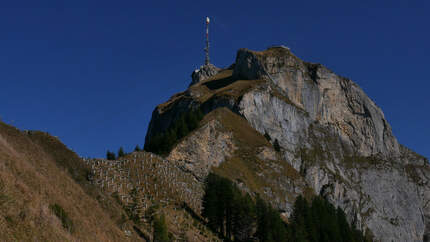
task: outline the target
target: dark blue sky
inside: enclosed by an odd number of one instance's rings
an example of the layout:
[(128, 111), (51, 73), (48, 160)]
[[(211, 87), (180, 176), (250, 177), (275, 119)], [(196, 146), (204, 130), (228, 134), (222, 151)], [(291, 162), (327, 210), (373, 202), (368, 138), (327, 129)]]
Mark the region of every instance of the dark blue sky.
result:
[(121, 144), (129, 151), (137, 144), (143, 145), (146, 131), (154, 107), (188, 86), (191, 72), (203, 63), (204, 31), (204, 16), (211, 16), (211, 60), (216, 66), (225, 67), (234, 62), (237, 49), (242, 48), (261, 50), (271, 45), (278, 44), (288, 45), (297, 56), (307, 61), (322, 63), (337, 73), (356, 81), (383, 110), (399, 142), (430, 158), (429, 98), (430, 80), (429, 76), (430, 36), (430, 1), (256, 1), (252, 0), (206, 1), (41, 1), (3, 1), (0, 5), (0, 115), (3, 120), (22, 129), (43, 130), (57, 136), (68, 146), (83, 156), (105, 156), (106, 149), (117, 150)]

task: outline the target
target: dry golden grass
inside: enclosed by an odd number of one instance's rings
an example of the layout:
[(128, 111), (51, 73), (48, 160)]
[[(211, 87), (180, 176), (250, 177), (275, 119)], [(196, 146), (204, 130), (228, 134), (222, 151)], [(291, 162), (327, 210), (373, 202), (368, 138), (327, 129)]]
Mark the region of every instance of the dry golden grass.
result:
[(181, 92), (174, 95), (166, 102), (158, 105), (157, 107), (159, 110), (163, 110), (167, 109), (177, 101), (182, 98), (186, 96), (186, 94), (185, 92)]
[[(91, 162), (89, 166), (56, 138), (46, 133), (36, 131), (22, 132), (1, 122), (0, 125), (0, 241), (137, 241), (141, 240), (134, 228), (138, 228), (149, 239), (152, 233), (151, 220), (141, 223), (130, 220), (125, 210), (130, 203), (117, 198), (109, 191), (91, 183), (87, 178), (93, 176), (91, 169)], [(185, 173), (176, 168), (164, 165), (158, 157), (154, 156), (144, 169), (138, 167), (141, 158), (148, 160), (149, 153), (143, 152), (135, 152), (124, 157), (118, 162), (122, 163), (120, 170), (130, 169), (131, 173), (127, 183), (135, 183), (137, 179), (137, 172), (141, 171), (139, 177), (147, 178), (143, 184), (146, 192), (139, 197), (146, 201), (145, 207), (159, 204), (156, 213), (165, 213), (170, 231), (176, 239), (190, 241), (220, 241), (215, 235), (208, 230), (198, 217), (193, 217), (193, 211), (184, 208), (182, 203), (187, 203), (189, 207), (198, 212), (200, 205), (198, 201), (202, 194), (202, 190), (197, 191), (200, 195), (194, 196), (187, 191), (197, 192), (193, 188), (200, 188), (191, 174)], [(178, 174), (177, 179), (172, 180), (173, 170)], [(123, 190), (117, 195), (125, 195), (131, 192)], [(65, 215), (59, 215), (64, 209)]]
[(199, 102), (203, 103), (215, 97), (224, 97), (236, 99), (239, 98), (247, 92), (265, 82), (264, 80), (240, 80), (234, 79), (232, 75), (234, 71), (227, 69), (223, 70), (216, 75), (207, 79), (190, 87), (189, 91), (178, 93), (173, 96), (166, 102), (157, 106), (157, 107), (160, 112), (164, 112), (174, 107), (177, 102), (182, 99), (194, 99)]
[(227, 108), (218, 108), (207, 115), (203, 121), (203, 122), (207, 122), (207, 121), (212, 119), (216, 119), (221, 122), (223, 126), (229, 131), (234, 133), (234, 135), (238, 142), (239, 142), (245, 146), (249, 147), (251, 149), (263, 146), (271, 146), (271, 144), (259, 133), (253, 128), (249, 124), (244, 118), (234, 113)]
[[(85, 168), (82, 161), (55, 138), (44, 133), (38, 132), (22, 132), (13, 127), (0, 122), (0, 241), (124, 241), (133, 240), (138, 238), (134, 233), (128, 238), (116, 222), (115, 217), (121, 217), (121, 210), (113, 208), (114, 204), (109, 205), (108, 198), (103, 196), (95, 190), (91, 192), (91, 187), (88, 183), (86, 188), (78, 184), (75, 179), (79, 181), (79, 177), (84, 177)], [(53, 204), (57, 204), (62, 207), (73, 224), (71, 232), (64, 228), (60, 220), (49, 207)], [(73, 167), (76, 168), (77, 174), (69, 174)], [(97, 201), (93, 195), (97, 197), (104, 202)], [(85, 185), (85, 178), (79, 182)]]
[(264, 83), (266, 81), (262, 80), (237, 80), (231, 84), (220, 89), (216, 91), (215, 96), (225, 96), (235, 98), (235, 99), (240, 97), (254, 88), (260, 84)]

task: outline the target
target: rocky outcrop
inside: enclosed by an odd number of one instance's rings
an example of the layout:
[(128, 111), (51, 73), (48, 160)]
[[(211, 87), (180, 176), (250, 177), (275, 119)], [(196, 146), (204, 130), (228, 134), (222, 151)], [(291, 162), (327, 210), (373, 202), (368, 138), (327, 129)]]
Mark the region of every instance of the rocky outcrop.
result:
[[(334, 204), (344, 209), (349, 221), (381, 241), (423, 241), (430, 233), (430, 189), (428, 174), (430, 168), (427, 160), (399, 144), (381, 110), (353, 81), (337, 75), (320, 64), (307, 63), (294, 56), (288, 48), (278, 47), (259, 52), (243, 49), (239, 50), (230, 76), (221, 76), (222, 71), (211, 77), (210, 82), (198, 83), (169, 101), (168, 105), (159, 106), (154, 112), (157, 116), (151, 122), (147, 137), (162, 130), (161, 124), (172, 122), (177, 114), (185, 110), (200, 107), (206, 114), (220, 107), (225, 107), (246, 119), (249, 125), (261, 134), (265, 134), (280, 143), (282, 160), (292, 166), (315, 192), (323, 195)], [(198, 130), (180, 142), (172, 152), (171, 157), (179, 161), (188, 159), (187, 163), (196, 168), (201, 162), (206, 170), (213, 165), (220, 166), (215, 160), (227, 160), (234, 153), (221, 150), (223, 142), (217, 138), (227, 134), (218, 131), (208, 132), (209, 126), (204, 129)], [(281, 193), (268, 194), (267, 200), (281, 200)], [(263, 152), (257, 156), (269, 164), (268, 153)], [(278, 182), (266, 187), (272, 189), (282, 187), (285, 182)], [(234, 133), (226, 139), (233, 144), (237, 143)], [(287, 210), (288, 205), (279, 202), (275, 203), (280, 209)], [(245, 184), (252, 191), (260, 193), (255, 187)], [(264, 169), (275, 170), (278, 168), (268, 166)], [(290, 189), (285, 189), (283, 194), (292, 193)], [(207, 149), (212, 143), (214, 150)], [(255, 159), (243, 157), (238, 160)], [(235, 176), (230, 173), (225, 173), (229, 176)], [(203, 155), (196, 154), (201, 151)]]
[[(304, 110), (308, 115), (298, 112), (299, 117), (291, 119), (292, 115), (297, 116), (294, 112), (281, 110), (276, 100), (267, 88), (247, 93), (244, 97), (245, 103), (241, 103), (241, 111), (248, 120), (255, 125), (256, 129), (260, 131), (276, 126), (281, 127), (292, 127), (284, 122), (291, 122), (300, 126), (297, 130), (305, 130), (308, 123), (315, 122), (324, 125), (333, 127), (341, 138), (352, 146), (355, 151), (364, 156), (376, 154), (382, 154), (386, 156), (399, 156), (399, 148), (398, 143), (392, 133), (391, 129), (382, 112), (371, 99), (367, 97), (360, 87), (348, 79), (340, 77), (321, 65), (306, 63), (294, 56), (287, 48), (277, 48), (260, 53), (243, 49), (239, 50), (234, 71), (234, 76), (251, 80), (265, 78), (279, 91), (282, 98), (290, 100), (287, 105)], [(292, 139), (299, 140), (295, 133), (291, 134), (288, 129), (282, 132), (283, 128), (277, 128), (277, 133), (287, 133), (294, 137), (279, 140), (285, 141), (284, 146), (289, 147), (297, 143), (291, 143)], [(275, 118), (274, 122), (270, 123), (261, 120), (269, 115), (262, 115), (268, 108), (280, 114), (269, 116)], [(252, 105), (248, 100), (260, 99), (266, 96), (266, 102), (253, 102), (257, 105)], [(277, 104), (277, 108), (272, 107)], [(307, 122), (302, 121), (307, 118)]]
[[(285, 49), (277, 49), (259, 53), (247, 50), (239, 50), (234, 73), (238, 78), (258, 79), (265, 78), (269, 83), (267, 87), (256, 89), (244, 95), (240, 104), (240, 112), (256, 130), (262, 133), (266, 132), (279, 141), (284, 150), (285, 158), (290, 161), (295, 168), (301, 171), (313, 188), (326, 196), (332, 202), (347, 211), (350, 221), (364, 230), (368, 230), (380, 241), (422, 241), (427, 221), (424, 215), (425, 208), (420, 202), (429, 191), (429, 186), (420, 186), (409, 179), (405, 165), (415, 161), (410, 161), (400, 151), (400, 147), (380, 109), (354, 82), (336, 75), (321, 65), (302, 62)], [(297, 156), (298, 150), (305, 150), (314, 155), (320, 153), (319, 157)], [(347, 156), (362, 157), (362, 159), (353, 159), (351, 168), (345, 160)], [(428, 168), (428, 162), (423, 160), (421, 171)], [(367, 162), (373, 165), (364, 167), (357, 162)], [(315, 130), (324, 130), (315, 135)], [(282, 93), (274, 96), (274, 91)]]
[(191, 75), (192, 79), (192, 81), (190, 84), (190, 86), (209, 78), (217, 74), (221, 69), (209, 63), (210, 64), (205, 65), (200, 67), (200, 69), (196, 69)]
[(198, 180), (203, 181), (212, 167), (217, 167), (229, 157), (232, 155), (236, 148), (232, 141), (232, 136), (231, 132), (221, 132), (220, 122), (216, 120), (212, 120), (206, 124), (195, 132), (188, 136), (171, 151), (167, 159), (174, 162), (187, 171), (195, 175)]

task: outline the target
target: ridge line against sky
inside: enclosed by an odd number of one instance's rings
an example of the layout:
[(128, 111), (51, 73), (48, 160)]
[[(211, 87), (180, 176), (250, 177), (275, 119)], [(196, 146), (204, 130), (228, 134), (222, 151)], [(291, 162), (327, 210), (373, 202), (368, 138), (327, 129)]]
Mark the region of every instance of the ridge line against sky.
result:
[(2, 85), (0, 92), (0, 115), (3, 120), (21, 129), (43, 130), (57, 136), (68, 146), (83, 156), (102, 157), (108, 148), (116, 152), (121, 145), (130, 152), (136, 144), (143, 146), (146, 130), (155, 106), (166, 101), (173, 94), (185, 90), (191, 80), (190, 73), (204, 63), (204, 18), (211, 16), (211, 62), (220, 67), (226, 67), (234, 62), (236, 51), (240, 48), (263, 50), (269, 46), (282, 44), (290, 47), (293, 53), (305, 61), (321, 63), (339, 75), (348, 77), (358, 84), (383, 111), (400, 143), (425, 156), (430, 158), (430, 130), (427, 125), (430, 115), (428, 111), (430, 82), (427, 71), (430, 37), (428, 29), (430, 7), (428, 1), (387, 1), (350, 3), (343, 1), (322, 2), (318, 1), (295, 2), (275, 1), (223, 1), (211, 2), (171, 1), (155, 2), (129, 1), (122, 3), (115, 1), (25, 1), (2, 3), (0, 10), (0, 24), (2, 31), (0, 39), (0, 81)]

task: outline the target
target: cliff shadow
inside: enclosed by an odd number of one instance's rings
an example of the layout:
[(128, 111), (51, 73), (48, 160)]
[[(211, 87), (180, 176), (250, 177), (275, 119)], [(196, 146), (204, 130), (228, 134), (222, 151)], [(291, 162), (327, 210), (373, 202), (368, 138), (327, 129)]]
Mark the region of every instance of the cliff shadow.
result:
[(210, 89), (210, 90), (214, 90), (222, 88), (227, 86), (237, 81), (237, 79), (232, 77), (233, 76), (230, 76), (223, 78), (209, 81), (202, 84), (204, 85)]

